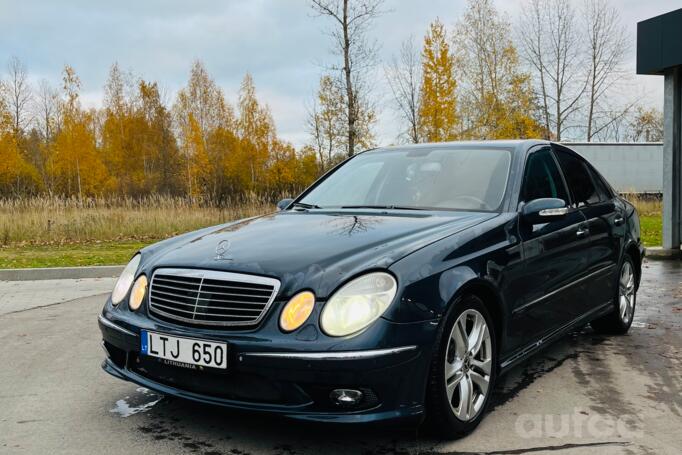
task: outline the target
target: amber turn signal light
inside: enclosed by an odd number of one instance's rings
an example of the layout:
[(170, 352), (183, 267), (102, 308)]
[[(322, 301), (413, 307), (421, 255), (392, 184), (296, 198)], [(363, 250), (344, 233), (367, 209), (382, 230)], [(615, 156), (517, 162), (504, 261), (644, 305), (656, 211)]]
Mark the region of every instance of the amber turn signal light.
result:
[(288, 332), (294, 331), (304, 324), (312, 312), (315, 304), (315, 295), (309, 291), (304, 291), (297, 294), (289, 300), (283, 309), (280, 318), (280, 326), (283, 331)]
[(133, 312), (139, 309), (145, 296), (148, 282), (145, 275), (140, 275), (134, 284), (129, 298), (129, 307)]

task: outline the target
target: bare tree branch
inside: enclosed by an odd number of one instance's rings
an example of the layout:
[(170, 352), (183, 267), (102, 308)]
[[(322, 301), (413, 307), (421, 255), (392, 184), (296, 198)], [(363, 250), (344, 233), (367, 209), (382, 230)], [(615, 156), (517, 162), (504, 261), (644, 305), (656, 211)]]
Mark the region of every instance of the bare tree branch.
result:
[(16, 133), (23, 132), (25, 127), (30, 123), (31, 119), (30, 105), (32, 101), (32, 90), (28, 81), (28, 76), (26, 68), (20, 60), (16, 57), (11, 57), (7, 63), (8, 78), (3, 83), (6, 100), (6, 103), (11, 112), (13, 123), (13, 127)]
[(407, 124), (406, 135), (412, 143), (420, 142), (418, 119), (419, 107), (419, 94), (421, 83), (421, 68), (419, 52), (415, 47), (413, 37), (411, 37), (402, 43), (399, 59), (395, 57), (385, 69), (386, 77), (394, 99), (397, 110), (405, 123)]
[[(587, 142), (591, 141), (594, 135), (600, 131), (599, 120), (596, 114), (603, 97), (624, 78), (625, 74), (621, 67), (628, 47), (627, 37), (625, 28), (621, 24), (619, 14), (616, 8), (611, 7), (606, 0), (585, 0), (584, 7), (584, 17), (589, 57), (589, 74), (587, 126)], [(607, 122), (612, 121), (607, 118)]]
[(35, 121), (37, 127), (41, 133), (46, 144), (51, 141), (59, 122), (60, 103), (59, 92), (56, 88), (52, 87), (46, 79), (40, 81), (33, 106)]
[(363, 104), (368, 104), (359, 88), (362, 84), (363, 73), (375, 64), (377, 44), (369, 41), (366, 34), (368, 29), (374, 20), (383, 14), (382, 7), (385, 0), (311, 0), (311, 8), (320, 16), (330, 17), (335, 23), (335, 27), (330, 34), (334, 43), (334, 51), (342, 57), (343, 66), (335, 68), (341, 72), (345, 87), (347, 131), (347, 155), (352, 156), (357, 149), (359, 132), (357, 123), (362, 115), (360, 111)]
[(559, 141), (566, 129), (572, 127), (567, 123), (581, 107), (581, 101), (587, 89), (589, 79), (583, 68), (582, 37), (576, 23), (576, 14), (569, 0), (527, 0), (524, 6), (523, 18), (520, 25), (520, 33), (526, 59), (530, 64), (540, 82), (541, 97), (543, 101), (543, 116), (552, 138)]

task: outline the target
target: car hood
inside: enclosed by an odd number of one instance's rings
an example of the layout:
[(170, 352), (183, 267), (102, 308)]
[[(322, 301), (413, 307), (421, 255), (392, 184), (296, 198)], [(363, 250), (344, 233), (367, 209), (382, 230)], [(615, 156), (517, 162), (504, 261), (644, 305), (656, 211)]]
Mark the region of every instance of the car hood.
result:
[(145, 259), (145, 267), (149, 272), (160, 267), (181, 267), (220, 270), (274, 277), (281, 281), (280, 296), (286, 297), (302, 289), (313, 289), (320, 298), (324, 298), (345, 280), (367, 269), (387, 268), (396, 261), (421, 247), (496, 216), (490, 213), (465, 212), (361, 211), (354, 212), (313, 210), (309, 211), (285, 211), (205, 229), (163, 242), (146, 250), (149, 260)]

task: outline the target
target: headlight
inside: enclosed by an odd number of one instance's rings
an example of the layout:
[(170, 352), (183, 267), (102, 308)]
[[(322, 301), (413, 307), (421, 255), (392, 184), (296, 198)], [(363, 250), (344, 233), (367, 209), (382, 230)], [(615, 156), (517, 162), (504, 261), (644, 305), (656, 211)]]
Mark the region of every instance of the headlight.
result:
[(315, 304), (315, 295), (309, 291), (304, 291), (297, 294), (289, 300), (282, 311), (280, 318), (280, 326), (283, 331), (290, 332), (295, 330), (304, 324), (312, 312)]
[(129, 308), (133, 311), (138, 310), (141, 305), (147, 289), (148, 280), (144, 274), (143, 274), (138, 277), (133, 286), (130, 296), (129, 301)]
[(124, 299), (128, 292), (132, 284), (141, 259), (140, 254), (136, 254), (126, 266), (114, 287), (111, 297), (112, 302), (115, 306)]
[(373, 272), (360, 277), (346, 284), (334, 294), (325, 305), (321, 315), (320, 324), (323, 331), (329, 336), (346, 336), (357, 332), (368, 326), (381, 316), (389, 306), (395, 296), (397, 289), (397, 282), (390, 274), (382, 272)]

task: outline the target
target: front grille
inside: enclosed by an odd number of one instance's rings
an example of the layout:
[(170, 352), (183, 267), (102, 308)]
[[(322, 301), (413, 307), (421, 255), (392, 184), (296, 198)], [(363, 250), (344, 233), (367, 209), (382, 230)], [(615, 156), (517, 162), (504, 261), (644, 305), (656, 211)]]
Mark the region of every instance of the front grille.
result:
[(149, 310), (152, 315), (165, 320), (170, 320), (192, 325), (223, 326), (251, 326), (259, 323), (264, 316), (275, 297), (280, 285), (279, 281), (271, 278), (226, 272), (202, 270), (163, 268), (154, 273), (150, 287)]

